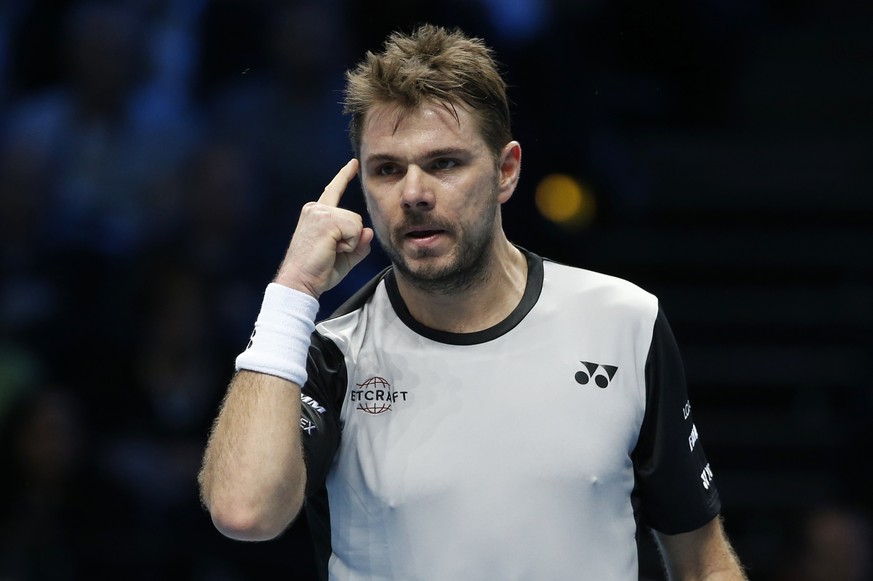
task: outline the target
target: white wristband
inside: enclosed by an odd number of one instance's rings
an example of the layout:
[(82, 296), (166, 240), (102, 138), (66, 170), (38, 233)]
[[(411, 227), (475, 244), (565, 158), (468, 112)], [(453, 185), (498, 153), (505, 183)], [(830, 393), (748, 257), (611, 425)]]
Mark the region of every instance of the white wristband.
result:
[(276, 283), (270, 283), (266, 289), (260, 312), (256, 321), (254, 331), (247, 347), (236, 359), (236, 370), (250, 370), (280, 377), (301, 386), (307, 379), (306, 364), (311, 334), (314, 329), (314, 320), (319, 307), (318, 301), (309, 295)]

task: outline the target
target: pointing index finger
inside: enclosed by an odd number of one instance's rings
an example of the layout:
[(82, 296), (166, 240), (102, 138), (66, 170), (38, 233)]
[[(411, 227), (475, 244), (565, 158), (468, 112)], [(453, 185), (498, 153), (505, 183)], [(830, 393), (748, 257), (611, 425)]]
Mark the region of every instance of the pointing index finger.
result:
[(319, 203), (335, 207), (338, 206), (340, 200), (345, 190), (357, 173), (358, 169), (358, 163), (357, 159), (353, 158), (342, 168), (325, 188), (318, 200)]

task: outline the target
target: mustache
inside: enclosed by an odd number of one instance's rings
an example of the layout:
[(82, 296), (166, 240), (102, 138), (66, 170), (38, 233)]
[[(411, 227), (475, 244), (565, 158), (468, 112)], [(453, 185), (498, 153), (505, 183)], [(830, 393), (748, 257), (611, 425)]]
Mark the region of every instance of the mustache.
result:
[(426, 228), (432, 230), (452, 231), (452, 224), (446, 221), (421, 214), (413, 213), (407, 215), (405, 219), (393, 230), (398, 234), (402, 235), (412, 228)]

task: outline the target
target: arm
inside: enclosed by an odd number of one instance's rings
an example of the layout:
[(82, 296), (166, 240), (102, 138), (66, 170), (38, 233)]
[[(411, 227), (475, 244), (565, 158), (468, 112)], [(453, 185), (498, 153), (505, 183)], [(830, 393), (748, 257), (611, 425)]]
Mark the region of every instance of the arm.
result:
[(691, 408), (679, 349), (664, 312), (659, 307), (646, 364), (646, 409), (640, 436), (633, 454), (634, 463), (639, 486), (636, 495), (643, 521), (654, 531), (669, 578), (674, 581), (723, 580), (737, 581), (745, 579), (738, 561), (726, 538), (719, 515), (721, 504), (710, 467), (699, 438)]
[(703, 526), (690, 532), (673, 535), (655, 532), (655, 536), (665, 563), (669, 579), (673, 581), (743, 581), (747, 579), (738, 559), (725, 534), (720, 517), (717, 517)]
[[(253, 541), (273, 538), (285, 530), (302, 507), (306, 482), (306, 469), (301, 448), (300, 427), (300, 384), (266, 372), (249, 371), (244, 365), (232, 380), (209, 437), (198, 479), (202, 500), (219, 531), (232, 538)], [(284, 260), (273, 282), (305, 294), (303, 303), (319, 298), (322, 292), (334, 286), (368, 254), (373, 235), (372, 229), (364, 228), (361, 216), (337, 207), (344, 190), (357, 173), (357, 160), (352, 160), (336, 175), (317, 201), (304, 206)], [(306, 347), (309, 343), (310, 321), (307, 333), (298, 332), (294, 338), (304, 346), (290, 350), (301, 360), (291, 362), (305, 370)], [(303, 320), (312, 316), (293, 312), (294, 317)], [(273, 325), (273, 333), (282, 333), (283, 325)]]
[(302, 505), (306, 479), (299, 434), (300, 402), (300, 388), (289, 381), (270, 375), (243, 370), (234, 376), (211, 432), (199, 478), (203, 502), (210, 511), (214, 524), (222, 534), (235, 539), (253, 541), (270, 539), (280, 534), (296, 516)]

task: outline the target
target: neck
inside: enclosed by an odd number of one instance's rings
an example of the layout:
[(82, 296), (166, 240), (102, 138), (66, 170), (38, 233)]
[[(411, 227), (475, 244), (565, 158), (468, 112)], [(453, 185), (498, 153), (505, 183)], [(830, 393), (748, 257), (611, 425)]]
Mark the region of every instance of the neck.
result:
[(495, 241), (495, 248), (486, 269), (475, 283), (449, 292), (440, 292), (423, 289), (412, 284), (399, 272), (395, 270), (398, 289), (412, 317), (424, 325), (437, 330), (458, 333), (476, 332), (492, 327), (507, 317), (519, 303), (526, 287), (527, 275), (527, 262), (525, 256), (503, 236)]

